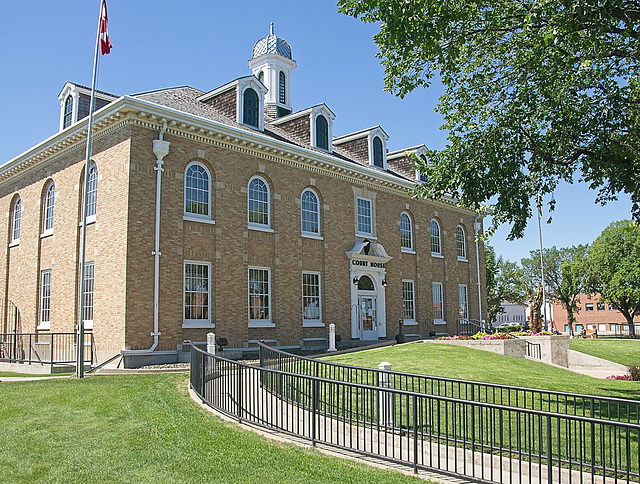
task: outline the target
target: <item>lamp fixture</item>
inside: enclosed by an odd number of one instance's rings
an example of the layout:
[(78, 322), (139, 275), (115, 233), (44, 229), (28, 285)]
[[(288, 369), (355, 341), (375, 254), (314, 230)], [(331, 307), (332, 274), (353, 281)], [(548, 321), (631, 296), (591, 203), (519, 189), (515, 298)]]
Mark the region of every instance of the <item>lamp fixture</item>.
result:
[(358, 285), (359, 281), (359, 277), (354, 277), (353, 279), (353, 283), (354, 285)]
[(386, 279), (383, 279), (382, 283), (381, 283), (383, 287), (387, 287), (387, 283)]

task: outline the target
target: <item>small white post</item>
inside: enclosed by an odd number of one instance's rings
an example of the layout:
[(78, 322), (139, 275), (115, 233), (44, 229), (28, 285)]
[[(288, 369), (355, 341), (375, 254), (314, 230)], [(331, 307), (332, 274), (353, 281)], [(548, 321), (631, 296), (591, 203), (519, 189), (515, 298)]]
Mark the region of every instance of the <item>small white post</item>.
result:
[[(393, 404), (393, 393), (385, 391), (381, 391), (379, 394), (379, 421), (380, 425), (388, 427), (393, 427), (394, 423)], [(378, 367), (380, 376), (380, 380), (379, 384), (380, 388), (391, 388), (391, 377), (390, 373), (392, 364), (390, 362), (384, 361), (379, 364)]]
[(216, 354), (216, 342), (215, 333), (211, 332), (207, 333), (207, 352), (212, 354)]
[(335, 325), (336, 324), (332, 323), (329, 326), (329, 347), (327, 351), (330, 352), (336, 351), (335, 338)]

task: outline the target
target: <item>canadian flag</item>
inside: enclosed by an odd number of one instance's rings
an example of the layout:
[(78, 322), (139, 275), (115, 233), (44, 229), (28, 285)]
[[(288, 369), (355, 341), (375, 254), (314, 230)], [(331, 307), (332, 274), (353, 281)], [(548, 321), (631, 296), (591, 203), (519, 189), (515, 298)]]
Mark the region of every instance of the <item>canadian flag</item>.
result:
[(102, 3), (100, 16), (99, 27), (100, 48), (101, 54), (109, 54), (111, 49), (112, 45), (109, 40), (107, 25), (108, 21), (107, 13), (106, 0), (103, 0)]

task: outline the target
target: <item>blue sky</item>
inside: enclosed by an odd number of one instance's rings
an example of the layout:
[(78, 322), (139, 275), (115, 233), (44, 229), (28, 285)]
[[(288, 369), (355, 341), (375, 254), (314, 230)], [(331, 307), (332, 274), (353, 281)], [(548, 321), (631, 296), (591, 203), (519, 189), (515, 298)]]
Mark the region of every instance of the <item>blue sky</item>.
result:
[[(292, 76), (292, 98), (295, 111), (324, 101), (337, 116), (334, 125), (334, 135), (341, 135), (380, 124), (389, 135), (388, 149), (396, 150), (423, 143), (432, 148), (443, 148), (446, 142), (446, 133), (439, 130), (441, 119), (434, 111), (441, 88), (420, 89), (401, 100), (383, 91), (383, 69), (375, 55), (378, 50), (372, 39), (377, 27), (339, 14), (333, 1), (293, 1), (135, 0), (108, 0), (109, 32), (113, 47), (111, 54), (101, 57), (98, 88), (119, 95), (187, 84), (206, 92), (250, 72), (247, 65), (254, 43), (269, 32), (269, 23), (274, 21), (276, 34), (289, 42), (298, 65)], [(4, 116), (0, 117), (0, 164), (8, 161), (56, 132), (58, 128), (60, 107), (57, 96), (66, 80), (90, 85), (99, 4), (99, 0), (4, 0), (0, 26), (0, 88), (3, 93)], [(551, 225), (543, 224), (543, 245), (563, 247), (592, 242), (610, 222), (631, 217), (629, 196), (603, 207), (594, 204), (596, 194), (581, 184), (562, 185), (554, 194), (558, 205)], [(501, 228), (490, 241), (498, 253), (511, 260), (519, 260), (538, 246), (537, 219), (531, 218), (524, 239), (512, 242), (505, 241), (509, 228)]]

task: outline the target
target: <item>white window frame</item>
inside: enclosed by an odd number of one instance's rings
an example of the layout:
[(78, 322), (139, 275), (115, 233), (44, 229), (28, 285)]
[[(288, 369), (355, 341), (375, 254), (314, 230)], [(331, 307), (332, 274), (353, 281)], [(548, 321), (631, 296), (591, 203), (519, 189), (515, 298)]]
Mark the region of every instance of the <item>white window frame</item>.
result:
[[(302, 309), (303, 327), (325, 327), (322, 317), (322, 278), (320, 272), (304, 271), (302, 274)], [(318, 312), (319, 317), (307, 319), (305, 312), (305, 299), (315, 299), (317, 296), (305, 296), (305, 276), (317, 277), (317, 290)]]
[[(275, 327), (275, 323), (272, 322), (273, 315), (272, 312), (272, 294), (271, 273), (271, 269), (267, 267), (253, 266), (249, 266), (247, 273), (247, 287), (248, 317), (248, 327), (251, 328)], [(267, 301), (268, 317), (264, 318), (252, 318), (252, 314), (251, 298), (252, 294), (251, 289), (251, 271), (257, 271), (266, 272), (267, 278)], [(265, 295), (256, 293), (259, 297)]]
[[(96, 218), (97, 208), (97, 192), (98, 176), (99, 174), (96, 163), (92, 163), (89, 168), (89, 176), (87, 186), (87, 213), (86, 220), (87, 224), (95, 222)], [(84, 176), (83, 178), (82, 183), (84, 187)], [(91, 196), (93, 196), (93, 200), (89, 200)]]
[(18, 245), (20, 241), (21, 222), (22, 208), (21, 197), (18, 196), (14, 201), (11, 214), (11, 245)]
[[(252, 176), (247, 185), (247, 220), (248, 228), (256, 230), (272, 232), (273, 230), (271, 226), (271, 192), (269, 183), (265, 179), (260, 176)], [(251, 185), (255, 180), (260, 180), (266, 186), (266, 212), (267, 224), (262, 223), (251, 222), (251, 205), (252, 201), (251, 194)], [(259, 203), (263, 203), (261, 200)]]
[[(320, 199), (315, 191), (309, 188), (303, 190), (300, 198), (301, 218), (301, 235), (304, 237), (321, 239), (320, 220)], [(305, 213), (313, 214), (316, 218), (315, 222), (317, 226), (317, 232), (307, 231), (309, 230), (304, 230), (305, 219), (304, 218)], [(305, 210), (304, 197), (307, 192), (311, 193), (315, 198), (316, 210)]]
[(95, 281), (95, 266), (94, 261), (87, 261), (85, 264), (84, 274), (83, 295), (82, 316), (85, 329), (93, 329), (94, 315), (94, 303)]
[(456, 228), (456, 242), (457, 258), (459, 261), (463, 261), (468, 262), (467, 254), (466, 233), (465, 229), (459, 224)]
[[(214, 328), (212, 316), (212, 281), (211, 265), (209, 262), (192, 260), (183, 260), (183, 303), (182, 308), (183, 328)], [(207, 318), (186, 318), (186, 295), (187, 291), (186, 276), (187, 265), (207, 267), (207, 289), (206, 293), (207, 301)], [(200, 294), (205, 294), (205, 292), (193, 290), (189, 292)]]
[[(360, 197), (356, 197), (356, 236), (367, 237), (375, 237), (374, 225), (373, 202), (370, 198)], [(370, 230), (368, 232), (361, 229), (360, 219), (362, 215), (363, 220), (364, 219), (368, 218)], [(361, 205), (361, 201), (368, 205), (368, 214), (361, 214), (360, 209)]]
[[(410, 253), (416, 254), (415, 253), (413, 239), (413, 225), (411, 216), (406, 212), (403, 211), (400, 216), (400, 232), (401, 248), (401, 252)], [(403, 236), (403, 230), (406, 232), (406, 227), (403, 229), (403, 218), (406, 217), (408, 224), (408, 231), (409, 245), (408, 247), (403, 245), (405, 237), (407, 236)]]
[(469, 318), (468, 289), (467, 285), (461, 284), (458, 285), (459, 293), (459, 297), (458, 306), (459, 308), (458, 313), (458, 317), (461, 319), (468, 320)]
[[(433, 218), (430, 222), (430, 241), (431, 255), (435, 257), (443, 257), (442, 250), (442, 232), (441, 227), (438, 221)], [(434, 241), (437, 241), (438, 250), (434, 252)], [(437, 228), (437, 234), (434, 234), (433, 228), (434, 224)]]
[[(416, 313), (415, 284), (414, 280), (406, 279), (402, 279), (402, 295), (403, 317), (403, 321), (404, 325), (417, 325), (416, 317)], [(412, 316), (409, 318), (407, 318), (407, 312), (405, 308), (405, 302), (410, 302), (411, 306), (411, 310)], [(410, 295), (410, 300), (405, 296)], [(408, 285), (410, 285), (410, 292), (408, 289)]]
[(39, 323), (37, 327), (38, 330), (50, 330), (51, 300), (51, 269), (41, 270), (40, 293), (40, 300)]
[(47, 236), (53, 234), (54, 220), (55, 198), (55, 182), (50, 182), (47, 187), (45, 194), (43, 208), (43, 227), (42, 236)]
[[(212, 219), (212, 178), (211, 173), (207, 167), (202, 163), (195, 161), (188, 164), (184, 172), (184, 193), (183, 206), (184, 212), (183, 219), (188, 220), (204, 222), (215, 223)], [(188, 190), (203, 191), (199, 188), (193, 188), (189, 189), (187, 185), (187, 172), (193, 167), (198, 167), (204, 170), (207, 177), (207, 214), (200, 214), (188, 211), (187, 212)]]
[[(432, 282), (432, 297), (433, 322), (435, 325), (440, 324), (446, 324), (444, 317), (444, 296), (443, 292), (444, 288), (443, 284), (440, 282)], [(440, 305), (439, 315), (436, 309), (436, 304)]]

